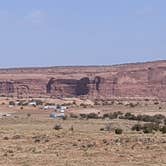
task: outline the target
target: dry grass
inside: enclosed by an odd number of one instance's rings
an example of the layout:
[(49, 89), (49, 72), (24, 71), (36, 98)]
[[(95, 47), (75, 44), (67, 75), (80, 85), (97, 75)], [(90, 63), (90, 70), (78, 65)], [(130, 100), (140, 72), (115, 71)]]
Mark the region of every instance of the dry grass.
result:
[[(71, 119), (63, 120), (49, 119), (49, 112), (45, 112), (34, 108), (28, 107), (21, 111), (14, 107), (14, 111), (2, 105), (1, 109), (11, 112), (13, 111), (13, 116), (0, 119), (0, 165), (9, 166), (29, 166), (33, 165), (35, 166), (39, 165), (58, 166), (90, 166), (95, 165), (110, 166), (151, 166), (166, 165), (166, 136), (160, 133), (150, 134), (142, 134), (131, 132), (130, 128), (135, 122), (124, 120), (103, 120), (99, 119), (95, 120), (87, 120)], [(116, 135), (113, 133), (105, 131), (100, 131), (100, 128), (111, 122), (113, 126), (124, 128), (124, 133), (121, 135)], [(139, 108), (123, 109), (119, 106), (114, 108), (114, 110), (129, 111), (133, 109), (137, 109), (136, 114)], [(56, 125), (54, 124), (60, 124), (63, 129), (57, 131), (52, 128)], [(146, 110), (151, 112), (151, 107), (147, 107)], [(32, 115), (30, 117), (26, 116), (28, 112)], [(107, 107), (108, 111), (113, 108)]]

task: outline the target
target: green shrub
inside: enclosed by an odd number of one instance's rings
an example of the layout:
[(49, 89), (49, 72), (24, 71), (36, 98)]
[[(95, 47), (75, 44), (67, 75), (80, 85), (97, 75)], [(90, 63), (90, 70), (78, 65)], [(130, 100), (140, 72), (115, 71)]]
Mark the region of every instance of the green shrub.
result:
[(100, 128), (100, 131), (104, 131), (106, 129), (104, 128)]
[(109, 114), (107, 112), (105, 115), (104, 113), (102, 119), (109, 118)]
[(132, 114), (129, 112), (125, 114), (124, 118), (130, 120), (137, 120), (137, 117), (133, 114)]
[(115, 130), (115, 134), (122, 134), (123, 130), (120, 128), (116, 128)]
[(31, 114), (29, 113), (27, 113), (27, 117), (31, 117)]
[(53, 129), (58, 130), (62, 129), (61, 125), (60, 124), (56, 124), (53, 128)]
[(166, 125), (166, 117), (164, 120), (164, 125)]
[(78, 118), (78, 115), (71, 113), (70, 116), (72, 118)]
[(87, 108), (89, 106), (87, 104), (81, 103), (80, 106), (84, 108)]
[(143, 125), (142, 129), (144, 133), (152, 133), (154, 131), (158, 131), (159, 129), (159, 124), (155, 123), (147, 123)]
[(124, 114), (123, 113), (119, 111), (117, 112), (109, 113), (103, 114), (102, 120), (103, 119), (107, 118), (112, 119), (116, 119), (120, 116)]
[(15, 102), (13, 101), (9, 101), (9, 105), (15, 106)]
[(160, 130), (160, 127), (158, 123), (145, 123), (144, 125), (136, 124), (131, 128), (131, 130), (136, 131), (141, 131), (141, 130), (145, 133), (153, 133), (151, 132)]
[(141, 131), (142, 127), (140, 124), (135, 124), (132, 128), (133, 131)]
[(85, 114), (80, 114), (80, 118), (85, 119), (87, 118), (87, 115)]
[(110, 119), (117, 119), (118, 117), (118, 113), (116, 112), (112, 113), (110, 113), (109, 116)]
[(138, 104), (139, 103), (133, 104), (135, 103), (131, 103), (128, 105), (132, 108), (136, 107)]
[(160, 103), (157, 101), (153, 103), (155, 104), (153, 105), (158, 105)]
[(145, 127), (144, 129), (143, 127), (143, 132), (147, 134), (152, 133), (153, 132), (152, 128), (149, 128)]
[(123, 119), (134, 120), (146, 122), (158, 123), (162, 123), (166, 117), (160, 114), (154, 115), (155, 116), (145, 115), (137, 115), (137, 116), (128, 112), (129, 113), (127, 113), (123, 116), (118, 117), (121, 119)]
[(159, 130), (164, 134), (166, 133), (166, 126), (164, 126)]
[(98, 114), (94, 113), (89, 113), (91, 114), (87, 114), (87, 119), (98, 119)]

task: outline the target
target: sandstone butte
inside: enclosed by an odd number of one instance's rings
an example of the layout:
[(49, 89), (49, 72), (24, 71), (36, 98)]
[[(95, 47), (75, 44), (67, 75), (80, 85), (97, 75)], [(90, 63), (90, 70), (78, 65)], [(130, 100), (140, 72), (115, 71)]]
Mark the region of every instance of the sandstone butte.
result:
[(126, 98), (131, 98), (144, 99), (151, 98), (165, 100), (166, 98), (166, 61), (156, 61), (154, 62), (140, 63), (128, 64), (109, 66), (81, 66), (59, 67), (37, 68), (22, 68), (0, 69), (0, 96), (10, 96), (22, 98), (35, 97), (52, 97), (56, 98), (71, 97), (82, 97), (96, 99)]

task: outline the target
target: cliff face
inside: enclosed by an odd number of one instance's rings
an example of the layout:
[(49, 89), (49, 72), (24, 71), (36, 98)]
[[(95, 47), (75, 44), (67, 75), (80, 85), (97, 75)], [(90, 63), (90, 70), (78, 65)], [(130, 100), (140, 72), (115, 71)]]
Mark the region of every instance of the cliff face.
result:
[(90, 98), (107, 98), (120, 97), (124, 98), (129, 97), (140, 98), (157, 98), (162, 99), (166, 98), (166, 61), (157, 61), (159, 62), (154, 62), (134, 64), (119, 65), (115, 66), (85, 67), (61, 67), (43, 68), (39, 68), (5, 69), (0, 69), (0, 95), (6, 96), (29, 97), (71, 97), (86, 96)]

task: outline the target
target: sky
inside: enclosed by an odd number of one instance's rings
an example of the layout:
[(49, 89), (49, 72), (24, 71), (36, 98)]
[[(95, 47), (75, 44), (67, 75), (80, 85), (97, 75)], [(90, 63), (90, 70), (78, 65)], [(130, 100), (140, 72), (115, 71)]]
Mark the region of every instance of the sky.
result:
[(51, 66), (82, 65), (107, 65), (136, 62), (141, 62), (166, 59), (166, 1), (164, 0), (0, 0), (0, 68), (12, 67)]

